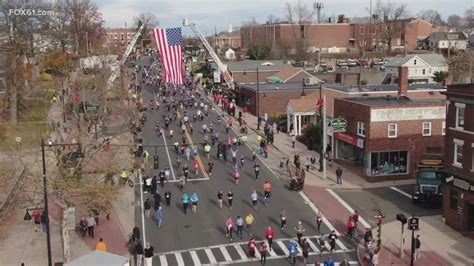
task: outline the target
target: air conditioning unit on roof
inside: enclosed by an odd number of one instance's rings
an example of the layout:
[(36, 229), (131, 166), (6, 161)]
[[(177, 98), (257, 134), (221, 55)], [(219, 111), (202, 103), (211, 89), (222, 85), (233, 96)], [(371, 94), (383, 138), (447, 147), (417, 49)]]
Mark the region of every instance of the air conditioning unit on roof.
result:
[(318, 80), (314, 77), (305, 77), (303, 80), (303, 85), (306, 86), (313, 86), (318, 84)]

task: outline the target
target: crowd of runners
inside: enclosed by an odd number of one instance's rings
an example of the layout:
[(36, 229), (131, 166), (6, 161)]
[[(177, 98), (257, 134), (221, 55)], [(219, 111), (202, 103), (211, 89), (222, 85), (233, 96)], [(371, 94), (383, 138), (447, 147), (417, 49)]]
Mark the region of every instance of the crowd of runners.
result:
[[(158, 171), (158, 175), (143, 175), (144, 192), (152, 195), (153, 201), (149, 198), (144, 203), (145, 217), (149, 218), (153, 204), (155, 212), (153, 216), (161, 228), (163, 219), (163, 209), (161, 205), (161, 195), (157, 190), (158, 186), (165, 187), (165, 183), (172, 179), (172, 175), (176, 174), (182, 194), (175, 197), (179, 201), (185, 215), (190, 210), (197, 213), (203, 197), (215, 197), (219, 209), (232, 208), (235, 197), (233, 190), (217, 190), (214, 195), (198, 195), (196, 191), (188, 192), (186, 184), (190, 178), (204, 178), (212, 175), (216, 164), (221, 164), (225, 167), (231, 167), (232, 179), (238, 186), (243, 168), (248, 167), (253, 170), (254, 175), (249, 177), (257, 180), (264, 179), (261, 189), (249, 189), (248, 195), (254, 212), (258, 210), (259, 191), (263, 196), (264, 205), (271, 206), (272, 192), (272, 183), (268, 177), (261, 177), (259, 160), (265, 160), (270, 149), (266, 137), (268, 132), (275, 133), (278, 129), (265, 123), (264, 128), (265, 134), (250, 131), (245, 120), (248, 111), (244, 108), (238, 112), (233, 95), (223, 90), (203, 90), (198, 86), (199, 82), (188, 79), (186, 84), (182, 86), (163, 84), (158, 77), (160, 68), (152, 55), (149, 66), (136, 66), (136, 75), (141, 75), (136, 84), (130, 86), (132, 100), (137, 104), (139, 112), (139, 120), (133, 125), (132, 130), (135, 134), (136, 145), (133, 150), (136, 157), (140, 159), (143, 172), (150, 167), (152, 159), (144, 147), (140, 134), (151, 112), (159, 112), (162, 116), (156, 121), (147, 121), (153, 124), (157, 137), (168, 139), (170, 148), (174, 153), (176, 166), (167, 165)], [(255, 219), (251, 211), (243, 215), (228, 218), (222, 222), (228, 241), (233, 241), (234, 234), (242, 240), (244, 228), (248, 238), (248, 254), (254, 258), (257, 249), (262, 263), (266, 263), (267, 254), (272, 248), (275, 231), (270, 225), (264, 233), (266, 241), (257, 241), (252, 230)], [(301, 221), (296, 221), (291, 229), (287, 229), (288, 210), (281, 209), (278, 218), (281, 231), (293, 231), (295, 238), (288, 245), (290, 262), (295, 264), (300, 252), (306, 263), (311, 248), (305, 238), (305, 228)], [(295, 155), (292, 162), (287, 158), (280, 160), (280, 174), (288, 177), (290, 189), (299, 190), (303, 188), (305, 173), (315, 168), (316, 158), (307, 156), (303, 167), (299, 156)], [(333, 231), (318, 240), (323, 247), (328, 243), (331, 251), (336, 247), (337, 234)], [(246, 145), (247, 138), (253, 135), (259, 140), (259, 147), (250, 147), (250, 154), (244, 154), (242, 145)], [(154, 88), (153, 99), (146, 103), (140, 96), (142, 88)], [(355, 224), (358, 220), (358, 214), (351, 217), (348, 222), (348, 236), (353, 236)], [(319, 212), (313, 220), (319, 233), (323, 217)], [(169, 208), (172, 197), (170, 190), (166, 190), (164, 194), (166, 205)], [(192, 142), (192, 137), (198, 134), (203, 141), (199, 143)], [(212, 112), (218, 113), (217, 119), (209, 114)], [(329, 257), (327, 265), (333, 265)], [(235, 128), (236, 134), (228, 133)]]

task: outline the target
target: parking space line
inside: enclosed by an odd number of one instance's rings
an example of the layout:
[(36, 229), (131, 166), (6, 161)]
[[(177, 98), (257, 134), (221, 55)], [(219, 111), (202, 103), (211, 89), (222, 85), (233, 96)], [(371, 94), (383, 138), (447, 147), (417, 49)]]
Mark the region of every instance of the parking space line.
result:
[(409, 194), (395, 187), (388, 187), (391, 189), (397, 192), (398, 192), (403, 195), (409, 198), (410, 199), (412, 199), (412, 195)]
[[(326, 190), (342, 205), (348, 210), (351, 214), (354, 213), (354, 209), (347, 204), (343, 199), (332, 190), (328, 188)], [(371, 228), (371, 225), (367, 222), (360, 216), (359, 217), (359, 222), (366, 228)]]

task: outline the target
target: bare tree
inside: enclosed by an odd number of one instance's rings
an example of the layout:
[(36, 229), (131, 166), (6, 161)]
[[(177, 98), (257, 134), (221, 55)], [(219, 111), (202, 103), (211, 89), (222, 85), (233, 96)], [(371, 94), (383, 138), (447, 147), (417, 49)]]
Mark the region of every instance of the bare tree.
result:
[(378, 1), (375, 8), (375, 13), (379, 17), (381, 21), (379, 23), (380, 31), (379, 35), (381, 42), (387, 45), (387, 48), (390, 52), (392, 49), (392, 41), (396, 38), (400, 36), (402, 31), (402, 24), (400, 20), (404, 18), (407, 14), (406, 4), (402, 3), (396, 4), (389, 1), (386, 2)]
[(243, 27), (246, 26), (252, 26), (259, 25), (259, 23), (255, 17), (251, 17), (250, 19), (246, 21), (242, 21), (241, 24)]
[(138, 39), (138, 43), (141, 43), (143, 39), (150, 39), (149, 33), (151, 28), (152, 29), (159, 25), (159, 21), (157, 17), (152, 13), (148, 12), (144, 13), (140, 13), (138, 16), (134, 17), (134, 24), (137, 29), (141, 27), (142, 23), (143, 24), (145, 25), (143, 30)]
[(281, 21), (280, 20), (280, 19), (273, 14), (269, 14), (267, 18), (266, 24), (275, 24)]
[(474, 7), (470, 7), (472, 8), (467, 9), (464, 14), (464, 26), (470, 33), (474, 27)]
[(454, 82), (464, 82), (472, 80), (472, 62), (474, 58), (474, 54), (471, 52), (460, 52), (457, 54), (450, 57), (449, 64), (449, 72), (452, 76)]
[(84, 0), (80, 1), (73, 1), (71, 7), (71, 11), (70, 34), (75, 37), (74, 51), (79, 52), (80, 50), (85, 51), (89, 46), (89, 49), (95, 49), (101, 47), (105, 38), (103, 26), (104, 22), (102, 18), (102, 15), (95, 4), (91, 3), (90, 0)]
[(294, 5), (287, 1), (285, 5), (286, 17), (288, 21), (292, 26), (294, 41), (292, 46), (295, 52), (295, 59), (298, 61), (305, 61), (308, 57), (308, 42), (306, 36), (305, 25), (306, 25), (312, 22), (315, 15), (315, 11), (310, 7), (309, 7), (307, 3), (303, 3), (299, 0)]
[(463, 20), (460, 16), (456, 14), (452, 14), (447, 18), (447, 22), (448, 26), (449, 26), (455, 29), (459, 30), (461, 28), (463, 21)]
[(418, 13), (417, 16), (422, 19), (429, 22), (435, 26), (441, 26), (446, 24), (446, 22), (442, 19), (441, 15), (438, 11), (431, 9), (427, 10), (423, 10)]

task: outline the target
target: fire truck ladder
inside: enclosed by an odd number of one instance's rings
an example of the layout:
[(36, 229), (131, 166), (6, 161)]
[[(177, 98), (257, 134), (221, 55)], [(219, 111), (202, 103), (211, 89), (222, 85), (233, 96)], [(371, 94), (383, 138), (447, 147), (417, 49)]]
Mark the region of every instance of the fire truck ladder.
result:
[(227, 69), (223, 64), (218, 56), (203, 34), (202, 33), (198, 28), (195, 23), (193, 23), (188, 19), (184, 19), (183, 22), (183, 26), (189, 26), (202, 42), (212, 58), (216, 64), (218, 68), (219, 74), (223, 74), (224, 79), (227, 85), (230, 89), (234, 89), (234, 82), (232, 77)]
[(117, 65), (112, 71), (111, 75), (108, 80), (106, 89), (109, 90), (112, 88), (113, 83), (118, 76), (120, 72), (120, 67), (123, 65), (130, 54), (132, 50), (143, 30), (145, 26), (143, 23), (136, 33), (130, 43), (127, 47), (121, 59), (120, 64)]

